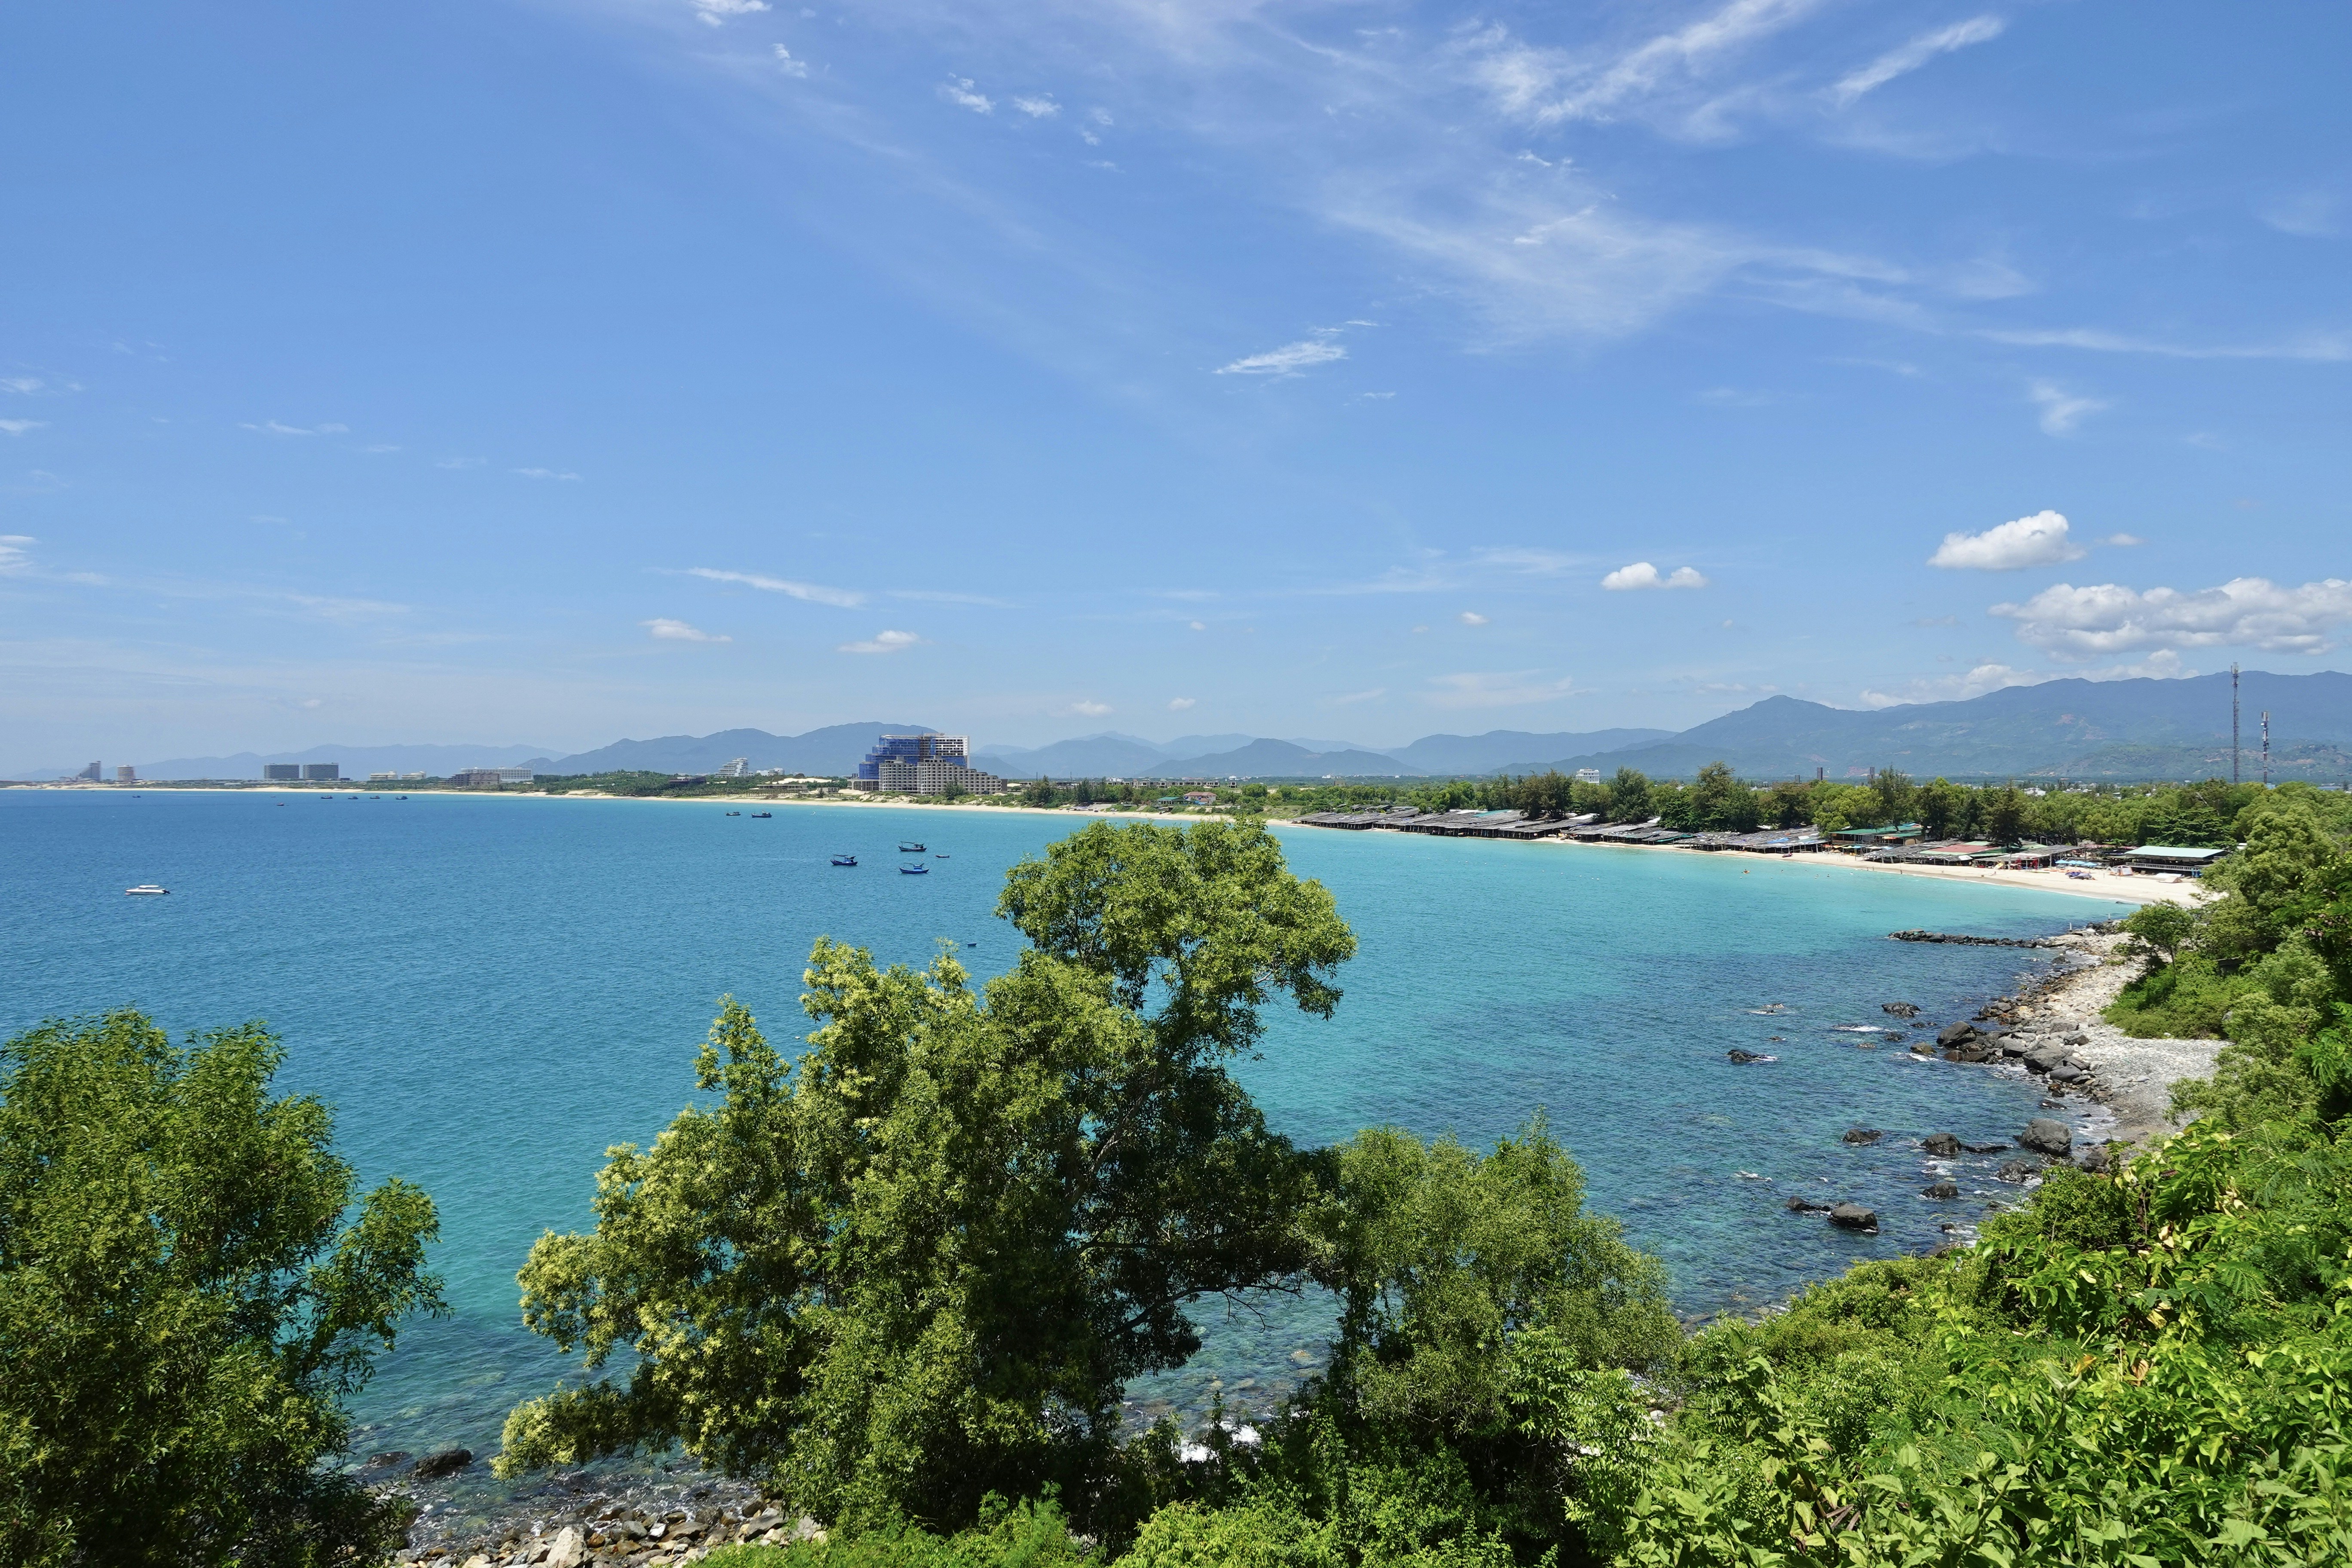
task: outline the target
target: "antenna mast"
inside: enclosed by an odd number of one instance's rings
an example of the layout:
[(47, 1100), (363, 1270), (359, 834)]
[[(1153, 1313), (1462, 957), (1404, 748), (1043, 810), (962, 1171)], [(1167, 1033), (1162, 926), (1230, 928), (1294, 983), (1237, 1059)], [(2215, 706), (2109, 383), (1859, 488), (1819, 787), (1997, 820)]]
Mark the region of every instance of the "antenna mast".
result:
[(2234, 662), (2231, 670), (2232, 696), (2232, 765), (2231, 781), (2234, 785), (2240, 782), (2240, 723), (2239, 666)]
[(2270, 782), (2270, 740), (2267, 710), (2263, 710), (2261, 717), (2262, 770), (2263, 788), (2268, 789)]

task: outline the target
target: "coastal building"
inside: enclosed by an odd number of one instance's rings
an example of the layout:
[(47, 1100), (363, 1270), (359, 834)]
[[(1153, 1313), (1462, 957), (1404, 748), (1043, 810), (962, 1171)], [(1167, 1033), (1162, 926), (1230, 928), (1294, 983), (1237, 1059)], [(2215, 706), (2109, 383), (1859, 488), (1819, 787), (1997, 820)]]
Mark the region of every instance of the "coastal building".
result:
[(262, 773), (265, 782), (299, 782), (303, 774), (300, 765), (290, 763), (264, 763)]
[(2140, 846), (2130, 850), (2126, 864), (2136, 873), (2174, 873), (2200, 877), (2229, 851), (2220, 848), (2155, 846)]
[(340, 780), (340, 764), (328, 763), (310, 763), (302, 765), (301, 775), (306, 782), (336, 782)]
[(713, 776), (723, 779), (733, 779), (751, 776), (748, 757), (738, 757), (724, 764)]
[(101, 779), (102, 772), (101, 763), (93, 760), (76, 777), (80, 781), (98, 782)]
[(1601, 784), (1602, 776), (1601, 771), (1596, 768), (1582, 768), (1578, 770), (1575, 775), (1577, 782), (1596, 784)]
[(396, 782), (399, 776), (395, 772), (373, 772), (369, 774), (369, 782), (373, 783)]
[(116, 770), (116, 783), (123, 784), (133, 784), (137, 782), (135, 767), (129, 765), (119, 765)]
[(1003, 779), (968, 766), (968, 738), (922, 733), (881, 736), (858, 766), (850, 786), (856, 790), (929, 795), (955, 794), (994, 795), (1006, 793), (1009, 787)]
[(495, 789), (506, 784), (532, 783), (535, 775), (532, 770), (526, 768), (504, 768), (477, 767), (461, 771), (450, 776), (448, 782), (452, 787)]

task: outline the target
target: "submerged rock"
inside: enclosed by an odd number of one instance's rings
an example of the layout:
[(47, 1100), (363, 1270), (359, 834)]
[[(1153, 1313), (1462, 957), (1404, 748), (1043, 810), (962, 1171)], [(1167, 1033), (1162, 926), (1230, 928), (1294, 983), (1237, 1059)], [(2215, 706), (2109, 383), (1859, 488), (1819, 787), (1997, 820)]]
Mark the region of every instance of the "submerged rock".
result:
[(1856, 1127), (1850, 1130), (1841, 1136), (1844, 1143), (1859, 1145), (1874, 1143), (1883, 1138), (1884, 1131), (1876, 1130)]
[(414, 1472), (419, 1479), (435, 1479), (456, 1474), (471, 1465), (474, 1456), (469, 1449), (457, 1447), (430, 1453), (416, 1462)]
[(1960, 1147), (1966, 1152), (1982, 1154), (2003, 1152), (2011, 1147), (2008, 1142), (1996, 1142), (1985, 1143), (1963, 1143)]
[(1860, 1231), (1876, 1231), (1878, 1227), (1877, 1216), (1874, 1211), (1861, 1205), (1851, 1202), (1843, 1202), (1830, 1209), (1830, 1222), (1838, 1227)]
[(2066, 1123), (2051, 1118), (2033, 1118), (2016, 1140), (2021, 1148), (2055, 1157), (2065, 1157), (2070, 1153), (2073, 1142), (2072, 1131)]
[(2032, 1162), (2025, 1160), (2012, 1160), (2003, 1163), (1996, 1173), (1998, 1180), (2021, 1184), (2040, 1173), (2040, 1166)]
[(1916, 1005), (1905, 1002), (1881, 1004), (1882, 1011), (1891, 1016), (1906, 1019), (1916, 1016), (1921, 1010)]
[(1948, 1179), (1933, 1184), (1923, 1190), (1921, 1195), (1927, 1198), (1943, 1200), (1956, 1199), (1958, 1195), (1958, 1190), (1956, 1184)]
[(1802, 1197), (1792, 1195), (1786, 1200), (1785, 1207), (1788, 1211), (1799, 1213), (1820, 1212), (1827, 1212), (1832, 1206), (1826, 1204), (1817, 1203)]
[(1734, 1047), (1726, 1053), (1731, 1062), (1742, 1065), (1762, 1059), (1769, 1059), (1758, 1054)]

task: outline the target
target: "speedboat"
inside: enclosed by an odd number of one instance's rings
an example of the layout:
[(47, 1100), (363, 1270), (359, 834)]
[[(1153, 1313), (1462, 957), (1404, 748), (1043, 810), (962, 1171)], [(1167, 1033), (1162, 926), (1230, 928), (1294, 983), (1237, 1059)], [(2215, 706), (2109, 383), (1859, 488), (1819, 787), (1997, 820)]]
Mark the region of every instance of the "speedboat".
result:
[(856, 857), (853, 854), (835, 854), (831, 857), (831, 864), (836, 867), (856, 867), (858, 863)]
[(126, 894), (133, 896), (153, 896), (168, 894), (169, 889), (159, 885), (150, 884), (142, 884), (125, 889)]
[(919, 864), (902, 864), (899, 868), (900, 873), (906, 875), (928, 875), (930, 868)]
[(739, 816), (742, 814), (737, 811), (727, 811), (724, 815), (730, 817)]
[(905, 854), (921, 854), (927, 852), (925, 845), (919, 842), (910, 841), (902, 841), (898, 845), (898, 852)]
[(932, 858), (947, 858), (951, 857), (946, 852), (939, 852)]

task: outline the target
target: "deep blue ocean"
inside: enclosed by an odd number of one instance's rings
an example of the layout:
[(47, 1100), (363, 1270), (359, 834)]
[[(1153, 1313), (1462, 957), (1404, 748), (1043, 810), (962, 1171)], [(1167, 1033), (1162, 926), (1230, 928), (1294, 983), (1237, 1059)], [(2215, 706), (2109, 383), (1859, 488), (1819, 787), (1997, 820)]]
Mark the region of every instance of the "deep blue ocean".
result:
[[(281, 1086), (333, 1102), (341, 1148), (370, 1183), (394, 1173), (424, 1185), (439, 1205), (444, 1237), (435, 1255), (455, 1317), (415, 1325), (358, 1405), (360, 1448), (494, 1447), (505, 1410), (551, 1384), (562, 1363), (520, 1326), (513, 1274), (541, 1231), (582, 1226), (605, 1147), (649, 1141), (693, 1094), (692, 1058), (722, 993), (743, 999), (780, 1043), (806, 1029), (797, 1001), (807, 949), (823, 933), (919, 966), (946, 937), (982, 977), (1009, 966), (1019, 939), (992, 910), (1006, 868), (1085, 824), (1067, 815), (800, 805), (760, 820), (717, 804), (344, 793), (0, 792), (0, 1033), (50, 1017), (135, 1004), (176, 1033), (260, 1017), (287, 1042)], [(2083, 897), (1875, 874), (1833, 864), (1284, 828), (1291, 868), (1328, 886), (1361, 944), (1332, 1020), (1283, 1013), (1242, 1075), (1277, 1130), (1316, 1144), (1377, 1122), (1488, 1144), (1542, 1106), (1587, 1173), (1590, 1201), (1666, 1260), (1684, 1312), (1754, 1309), (1862, 1258), (1924, 1250), (1982, 1207), (1926, 1201), (1917, 1136), (1948, 1129), (1976, 1142), (2013, 1136), (2039, 1103), (2033, 1088), (1836, 1026), (1900, 1026), (1878, 1005), (1909, 1000), (1938, 1025), (2014, 986), (2034, 953), (1885, 941), (1898, 928), (2038, 935), (2122, 911)], [(1131, 1391), (1142, 1406), (1196, 1410), (1212, 1376), (1243, 1405), (1272, 1396), (1319, 1353), (1318, 1306), (1279, 1301), (1259, 1318), (1205, 1312), (1209, 1342), (1194, 1365)], [(1872, 1204), (1883, 1231), (1853, 1237), (1783, 1208), (1790, 1193)], [(901, 837), (928, 844), (929, 876), (899, 875)], [(1839, 1141), (1856, 1123), (1889, 1132), (1874, 1147)], [(1732, 1066), (1730, 1047), (1772, 1053), (1774, 1063)], [(123, 889), (152, 880), (169, 898), (125, 898)]]

